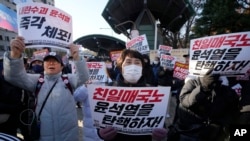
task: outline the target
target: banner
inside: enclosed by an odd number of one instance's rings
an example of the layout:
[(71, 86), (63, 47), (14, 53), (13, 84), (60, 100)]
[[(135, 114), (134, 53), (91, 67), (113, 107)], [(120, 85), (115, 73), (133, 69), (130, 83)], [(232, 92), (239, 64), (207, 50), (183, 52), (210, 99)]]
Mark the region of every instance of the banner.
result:
[(92, 85), (88, 85), (89, 99), (92, 117), (94, 122), (94, 127), (99, 128), (109, 126), (116, 128), (119, 133), (134, 135), (143, 135), (152, 134), (152, 130), (155, 128), (163, 128), (164, 123), (170, 95), (170, 87), (116, 87), (106, 86)]
[(17, 20), (17, 16), (16, 12), (15, 12), (12, 10), (6, 7), (5, 5), (1, 4), (0, 5), (0, 27), (6, 29), (17, 33), (18, 31)]
[(220, 35), (212, 36), (201, 38), (191, 40), (189, 70), (191, 74), (198, 75), (202, 75), (206, 73), (210, 68), (214, 68), (213, 74), (218, 74), (230, 76), (245, 75), (250, 68), (250, 58), (249, 54), (250, 50), (250, 32), (241, 32), (237, 33), (225, 34)]
[(25, 43), (27, 48), (43, 47), (47, 47), (63, 49), (68, 49), (69, 42), (70, 43), (72, 43), (72, 19), (70, 15), (63, 11), (47, 4), (37, 3), (33, 2), (35, 3), (22, 3), (17, 5), (17, 11), (18, 31), (19, 35), (23, 36), (25, 39)]

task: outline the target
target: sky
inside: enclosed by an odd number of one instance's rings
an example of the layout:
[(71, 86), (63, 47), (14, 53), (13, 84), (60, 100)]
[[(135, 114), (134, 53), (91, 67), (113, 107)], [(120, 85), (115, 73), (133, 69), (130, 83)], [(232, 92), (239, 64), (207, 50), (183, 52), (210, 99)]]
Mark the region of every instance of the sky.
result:
[(121, 34), (119, 35), (114, 32), (113, 31), (109, 25), (101, 15), (108, 1), (109, 0), (55, 0), (55, 7), (60, 9), (66, 12), (72, 16), (73, 36), (73, 41), (83, 36), (94, 34), (102, 34), (115, 37), (116, 38), (120, 39), (126, 42), (127, 38), (123, 35)]

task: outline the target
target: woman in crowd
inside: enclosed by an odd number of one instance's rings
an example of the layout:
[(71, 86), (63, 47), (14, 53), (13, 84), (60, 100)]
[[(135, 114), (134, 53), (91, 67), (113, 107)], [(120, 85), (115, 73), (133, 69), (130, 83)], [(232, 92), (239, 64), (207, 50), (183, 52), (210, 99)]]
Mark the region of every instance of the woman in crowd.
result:
[[(123, 50), (120, 57), (117, 61), (117, 66), (119, 69), (121, 73), (118, 77), (117, 82), (113, 85), (117, 86), (124, 87), (145, 87), (146, 83), (143, 72), (144, 64), (144, 60), (142, 54), (141, 54), (137, 51), (133, 50), (129, 50), (125, 49), (126, 50)], [(116, 129), (112, 127), (106, 127), (98, 130), (98, 133), (100, 137), (106, 141), (152, 141), (152, 137), (153, 138), (158, 141), (162, 140), (166, 136), (167, 132), (166, 129), (162, 128), (156, 128), (152, 131), (152, 135), (131, 135), (119, 133), (117, 133)]]

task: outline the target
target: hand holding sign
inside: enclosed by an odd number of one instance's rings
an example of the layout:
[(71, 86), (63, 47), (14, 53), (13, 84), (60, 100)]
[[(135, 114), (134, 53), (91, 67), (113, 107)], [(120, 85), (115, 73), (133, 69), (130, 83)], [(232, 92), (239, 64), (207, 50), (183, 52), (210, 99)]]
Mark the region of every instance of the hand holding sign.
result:
[(10, 57), (14, 59), (22, 57), (21, 56), (21, 55), (25, 48), (24, 38), (20, 36), (18, 36), (14, 39), (12, 39), (10, 43), (11, 51)]
[(79, 46), (75, 44), (70, 44), (69, 47), (70, 47), (70, 51), (71, 55), (73, 58), (73, 60), (79, 60), (80, 59), (79, 54)]
[(108, 126), (110, 127), (101, 128), (99, 131), (99, 135), (105, 140), (110, 140), (114, 138), (116, 136), (117, 132), (115, 128)]

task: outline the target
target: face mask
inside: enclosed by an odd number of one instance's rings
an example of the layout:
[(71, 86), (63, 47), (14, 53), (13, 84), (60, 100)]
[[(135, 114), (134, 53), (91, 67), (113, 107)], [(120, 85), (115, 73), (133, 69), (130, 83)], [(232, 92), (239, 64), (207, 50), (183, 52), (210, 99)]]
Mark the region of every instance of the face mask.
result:
[(32, 65), (32, 70), (36, 73), (40, 73), (44, 71), (43, 66), (39, 65), (34, 65), (33, 67)]
[(124, 69), (123, 75), (124, 79), (130, 83), (135, 83), (139, 80), (142, 75), (142, 68), (141, 66), (133, 65), (128, 65), (130, 66), (125, 66)]
[(158, 64), (160, 62), (158, 61), (154, 61), (154, 64)]

